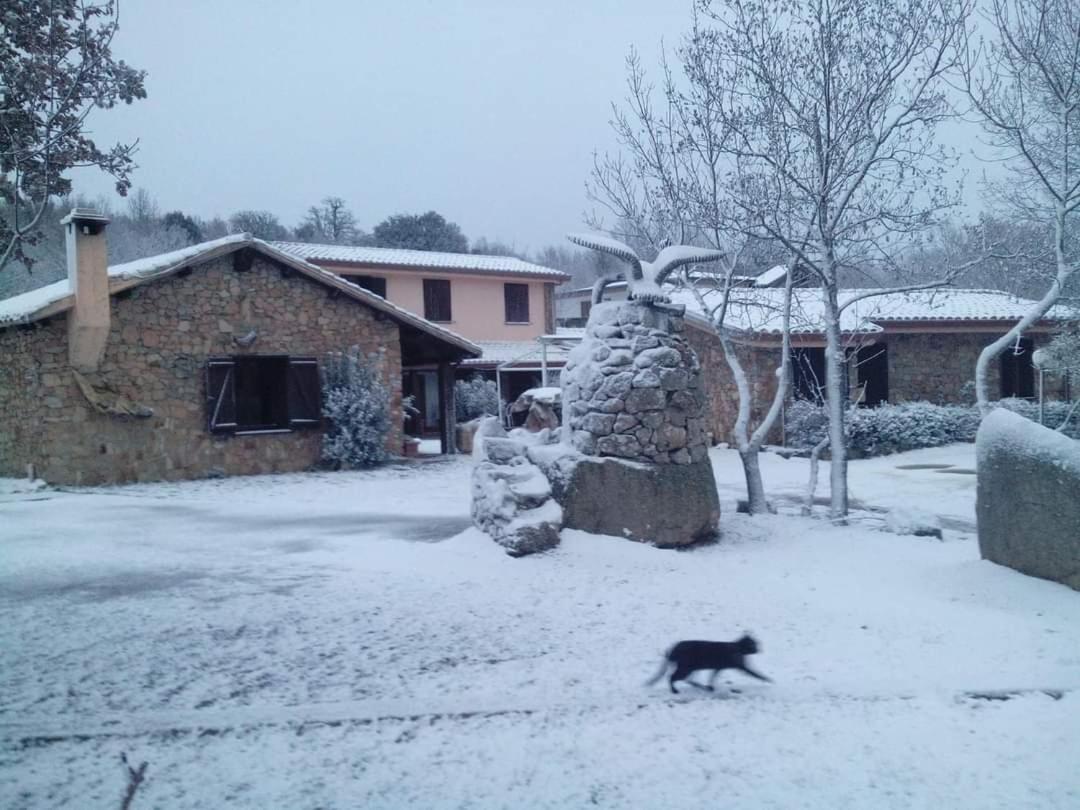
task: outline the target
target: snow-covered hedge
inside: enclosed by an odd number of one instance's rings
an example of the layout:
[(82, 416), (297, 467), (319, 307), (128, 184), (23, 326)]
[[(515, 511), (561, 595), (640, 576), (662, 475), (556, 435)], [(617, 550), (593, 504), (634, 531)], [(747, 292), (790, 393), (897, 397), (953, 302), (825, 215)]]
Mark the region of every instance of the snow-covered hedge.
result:
[(389, 393), (380, 376), (381, 358), (376, 354), (364, 356), (357, 346), (344, 353), (330, 353), (322, 363), (323, 414), (330, 421), (323, 437), (322, 460), (335, 467), (368, 467), (387, 460), (386, 442), (391, 428)]
[(475, 374), (470, 380), (458, 380), (455, 385), (455, 407), (457, 422), (466, 422), (482, 416), (497, 416), (500, 412), (500, 404), (497, 385), (495, 381), (486, 379), (479, 374)]
[[(852, 457), (869, 457), (974, 440), (980, 424), (980, 414), (975, 406), (942, 405), (915, 402), (896, 404), (886, 404), (873, 408), (854, 408), (849, 411), (846, 421), (849, 451)], [(785, 432), (788, 447), (812, 448), (827, 435), (827, 415), (824, 407), (805, 401), (795, 401), (786, 409)], [(1034, 421), (1038, 420), (1039, 404), (1017, 399), (1000, 400), (997, 405)], [(1047, 426), (1055, 428), (1070, 414), (1070, 403), (1045, 403), (1044, 421)], [(1080, 411), (1073, 414), (1065, 434), (1080, 439)]]

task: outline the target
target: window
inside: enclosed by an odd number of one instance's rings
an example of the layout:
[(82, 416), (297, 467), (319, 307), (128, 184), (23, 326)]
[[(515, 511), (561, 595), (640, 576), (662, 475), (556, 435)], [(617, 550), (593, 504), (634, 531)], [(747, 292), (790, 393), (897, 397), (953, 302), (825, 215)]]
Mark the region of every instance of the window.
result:
[(1034, 348), (1032, 340), (1028, 338), (1020, 338), (1009, 348), (1004, 351), (1000, 357), (1001, 369), (1001, 397), (1034, 398), (1034, 367), (1031, 362), (1031, 358)]
[(346, 276), (347, 279), (358, 286), (381, 297), (386, 298), (387, 283), (385, 277), (357, 275), (359, 276)]
[(428, 320), (438, 322), (448, 322), (452, 321), (450, 285), (450, 281), (443, 279), (423, 279), (424, 317)]
[(286, 430), (318, 425), (321, 417), (321, 392), (317, 360), (311, 357), (265, 356), (237, 356), (229, 358), (213, 358), (207, 363), (206, 390), (208, 429), (212, 432), (249, 432)]
[(592, 303), (590, 299), (586, 301), (580, 301), (580, 317), (583, 319), (588, 319), (591, 311)]
[(504, 283), (505, 321), (509, 323), (524, 324), (529, 322), (529, 284), (513, 283)]

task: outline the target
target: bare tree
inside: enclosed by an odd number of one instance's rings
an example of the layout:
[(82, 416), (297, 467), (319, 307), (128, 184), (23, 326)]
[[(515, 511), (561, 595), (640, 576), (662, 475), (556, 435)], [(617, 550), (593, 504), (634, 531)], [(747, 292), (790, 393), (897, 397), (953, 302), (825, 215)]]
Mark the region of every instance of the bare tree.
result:
[[(731, 435), (743, 466), (749, 514), (767, 513), (769, 507), (760, 468), (760, 450), (780, 415), (789, 380), (791, 292), (792, 271), (787, 274), (781, 317), (782, 350), (777, 386), (769, 406), (757, 425), (752, 425), (753, 391), (740, 351), (754, 336), (753, 315), (775, 316), (753, 300), (755, 291), (735, 288), (734, 277), (744, 258), (757, 244), (759, 234), (740, 225), (730, 206), (731, 185), (741, 179), (729, 159), (729, 129), (711, 76), (705, 77), (685, 61), (696, 57), (692, 42), (679, 51), (688, 80), (681, 88), (665, 58), (662, 67), (663, 82), (659, 106), (636, 51), (627, 56), (627, 95), (624, 108), (613, 104), (613, 128), (623, 151), (619, 156), (596, 156), (588, 188), (591, 198), (617, 217), (621, 236), (647, 254), (671, 242), (702, 244), (724, 252), (719, 272), (681, 273), (682, 284), (714, 327), (737, 393), (737, 412)], [(733, 325), (727, 316), (737, 307), (742, 317)], [(589, 223), (598, 228), (603, 224), (594, 214)]]
[[(926, 288), (948, 284), (963, 268), (943, 269), (930, 280), (905, 279), (895, 254), (906, 238), (933, 224), (938, 215), (959, 200), (944, 180), (951, 158), (935, 141), (935, 125), (951, 114), (942, 79), (953, 66), (969, 10), (966, 0), (728, 0), (720, 3), (700, 0), (684, 63), (694, 67), (690, 80), (708, 89), (729, 131), (725, 147), (738, 168), (740, 180), (730, 199), (745, 223), (785, 245), (820, 286), (825, 339), (830, 463), (830, 517), (841, 520), (848, 511), (844, 375), (845, 354), (841, 324), (842, 312), (862, 299), (891, 292)], [(872, 268), (892, 285), (843, 296), (840, 283), (846, 270), (867, 272)]]
[(296, 235), (308, 241), (324, 241), (333, 244), (351, 244), (355, 242), (360, 233), (354, 216), (342, 198), (330, 196), (323, 199), (319, 205), (310, 207), (304, 222), (296, 230)]
[(41, 224), (51, 199), (71, 192), (71, 181), (64, 174), (75, 166), (95, 166), (113, 176), (121, 196), (129, 189), (135, 144), (118, 144), (104, 151), (95, 144), (85, 126), (89, 114), (96, 108), (104, 109), (145, 97), (144, 73), (112, 57), (111, 46), (119, 21), (116, 1), (54, 0), (48, 3), (5, 2), (0, 10), (0, 224), (0, 271), (11, 259), (18, 259), (29, 267), (33, 259), (21, 247), (32, 244), (42, 236)]
[(267, 240), (280, 240), (287, 239), (289, 235), (288, 231), (273, 213), (265, 210), (242, 210), (233, 214), (228, 221), (230, 233), (248, 233), (257, 238)]
[(1069, 232), (1076, 228), (1080, 206), (1080, 7), (1075, 0), (992, 0), (987, 16), (996, 29), (997, 38), (991, 41), (966, 39), (961, 64), (965, 88), (985, 130), (1010, 171), (1009, 182), (996, 188), (996, 195), (1015, 216), (1040, 225), (1050, 235), (1045, 253), (1052, 259), (1053, 277), (1040, 299), (1010, 331), (983, 349), (976, 364), (976, 397), (984, 415), (990, 407), (987, 379), (990, 362), (1050, 310), (1080, 266), (1080, 254)]

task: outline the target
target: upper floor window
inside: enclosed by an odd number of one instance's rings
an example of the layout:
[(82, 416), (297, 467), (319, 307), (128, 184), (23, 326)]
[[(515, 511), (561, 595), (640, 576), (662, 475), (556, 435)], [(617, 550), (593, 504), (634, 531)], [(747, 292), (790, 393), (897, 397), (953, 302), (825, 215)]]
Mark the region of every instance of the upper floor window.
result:
[(529, 322), (529, 285), (520, 283), (504, 283), (505, 319), (506, 323), (519, 323), (524, 324)]
[(250, 432), (286, 430), (319, 424), (321, 416), (321, 391), (317, 360), (313, 357), (267, 356), (234, 356), (209, 359), (206, 373), (206, 393), (208, 428), (212, 432)]
[(423, 288), (424, 316), (427, 320), (437, 322), (450, 322), (452, 318), (450, 281), (445, 279), (423, 279)]
[(386, 298), (387, 284), (386, 277), (356, 275), (347, 277), (349, 281), (381, 297)]

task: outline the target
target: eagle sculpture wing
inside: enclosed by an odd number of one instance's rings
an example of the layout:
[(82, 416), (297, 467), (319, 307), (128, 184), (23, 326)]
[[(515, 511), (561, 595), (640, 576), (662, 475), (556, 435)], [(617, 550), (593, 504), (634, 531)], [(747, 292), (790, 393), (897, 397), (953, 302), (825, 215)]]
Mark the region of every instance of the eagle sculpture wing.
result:
[(631, 266), (631, 276), (627, 281), (643, 279), (642, 266), (640, 260), (632, 248), (618, 241), (597, 233), (588, 233), (586, 234), (568, 234), (567, 238), (572, 242), (581, 246), (613, 255)]
[(650, 279), (658, 288), (662, 286), (672, 272), (678, 268), (688, 264), (711, 262), (721, 259), (724, 254), (718, 250), (679, 245), (665, 247), (651, 264), (649, 270)]

